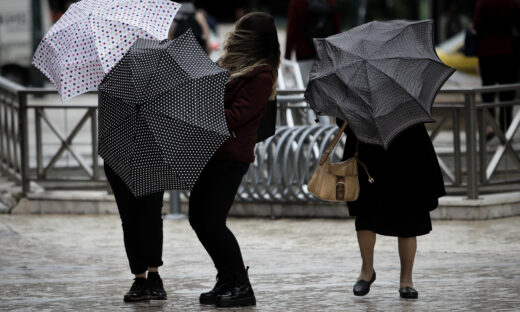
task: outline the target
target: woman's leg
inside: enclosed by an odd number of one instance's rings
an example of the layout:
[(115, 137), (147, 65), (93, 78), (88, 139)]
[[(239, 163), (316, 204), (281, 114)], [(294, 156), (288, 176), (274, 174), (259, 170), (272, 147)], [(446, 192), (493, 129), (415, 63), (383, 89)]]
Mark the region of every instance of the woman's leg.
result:
[(163, 264), (162, 258), (163, 242), (163, 225), (162, 214), (163, 198), (164, 192), (162, 191), (138, 198), (139, 204), (140, 224), (139, 222), (140, 232), (140, 244), (139, 249), (142, 256), (147, 267), (148, 272), (147, 279), (147, 287), (150, 294), (150, 299), (155, 300), (163, 300), (167, 299), (167, 295), (164, 289), (163, 283), (158, 271), (159, 266)]
[(374, 251), (376, 240), (376, 233), (372, 231), (366, 230), (357, 231), (357, 237), (361, 255), (362, 261), (362, 265), (361, 272), (358, 278), (358, 281), (362, 280), (366, 281), (370, 281), (373, 275), (374, 269)]
[(208, 164), (192, 192), (190, 196), (190, 223), (197, 234), (201, 242), (213, 260), (218, 271), (230, 271), (245, 270), (239, 245), (235, 237), (226, 224), (227, 215), (231, 207), (242, 179), (243, 175), (247, 172), (248, 164), (228, 161), (212, 160)]
[(400, 283), (400, 288), (407, 287), (413, 287), (412, 273), (417, 246), (417, 242), (416, 237), (398, 237), (398, 243), (399, 255), (401, 264)]
[(147, 269), (150, 268), (156, 272), (158, 271), (158, 267), (163, 264), (162, 258), (163, 240), (163, 226), (162, 211), (164, 191), (162, 191), (138, 198), (140, 221), (139, 226), (139, 233), (141, 233), (139, 240), (139, 252), (144, 259)]
[(206, 230), (204, 224), (206, 216), (205, 216), (207, 207), (205, 197), (207, 196), (207, 192), (211, 190), (212, 186), (212, 181), (209, 173), (213, 167), (209, 162), (195, 184), (190, 193), (189, 204), (189, 221), (192, 228), (196, 233), (199, 240), (212, 259), (218, 272), (221, 273), (222, 269), (217, 266), (217, 260), (213, 256), (216, 252), (212, 249), (216, 248), (211, 243), (211, 235)]
[(140, 252), (139, 216), (136, 205), (136, 199), (128, 188), (124, 183), (106, 163), (104, 166), (106, 176), (112, 188), (122, 223), (125, 249), (129, 262), (131, 272), (137, 276), (135, 278), (146, 277), (146, 273), (147, 267)]
[(147, 268), (144, 259), (140, 250), (140, 218), (137, 200), (123, 182), (105, 162), (104, 168), (107, 178), (112, 188), (115, 197), (122, 223), (125, 249), (128, 258), (131, 271), (135, 276), (134, 282), (129, 290), (124, 296), (124, 302), (136, 302), (150, 299), (150, 293), (147, 286), (146, 273)]
[[(218, 281), (214, 288), (209, 292), (200, 295), (200, 303), (214, 303), (218, 306), (230, 307), (257, 304), (245, 269), (239, 245), (235, 237), (226, 225), (227, 216), (235, 197), (243, 176), (247, 172), (248, 164), (229, 161), (214, 160), (210, 161), (194, 187), (190, 196), (190, 222), (198, 237), (212, 259), (218, 272)], [(225, 279), (222, 283), (221, 278)]]

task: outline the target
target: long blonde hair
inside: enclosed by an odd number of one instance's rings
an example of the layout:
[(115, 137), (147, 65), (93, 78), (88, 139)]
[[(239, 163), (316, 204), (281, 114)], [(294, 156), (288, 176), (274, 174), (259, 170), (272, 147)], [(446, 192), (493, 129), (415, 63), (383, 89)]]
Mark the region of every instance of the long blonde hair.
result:
[(271, 70), (274, 82), (272, 88), (270, 99), (274, 99), (276, 92), (276, 86), (278, 75), (278, 69), (280, 65), (280, 48), (276, 29), (273, 17), (267, 13), (259, 12), (255, 12), (244, 15), (236, 24), (235, 29), (227, 34), (226, 40), (223, 48), (224, 52), (223, 56), (218, 60), (218, 64), (230, 72), (230, 81), (247, 73), (261, 66), (268, 66)]

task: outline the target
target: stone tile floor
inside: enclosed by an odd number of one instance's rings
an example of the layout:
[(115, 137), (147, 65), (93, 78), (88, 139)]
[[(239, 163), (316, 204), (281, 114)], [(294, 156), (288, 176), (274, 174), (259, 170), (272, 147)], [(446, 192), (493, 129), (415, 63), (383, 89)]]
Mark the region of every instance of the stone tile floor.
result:
[[(229, 224), (241, 243), (246, 264), (250, 266), (250, 275), (257, 297), (257, 306), (253, 308), (238, 308), (234, 311), (520, 311), (520, 217), (484, 221), (435, 221), (432, 234), (420, 238), (415, 270), (415, 285), (421, 294), (419, 300), (407, 301), (398, 297), (399, 263), (396, 238), (378, 236), (375, 269), (379, 275), (369, 295), (361, 298), (353, 296), (351, 290), (361, 265), (352, 220), (296, 219), (269, 220), (265, 219), (230, 219)], [(160, 270), (170, 298), (166, 301), (154, 301), (135, 304), (123, 303), (122, 296), (132, 283), (124, 251), (120, 223), (118, 216), (0, 215), (0, 311), (213, 311), (217, 308), (198, 305), (198, 294), (212, 287), (215, 273), (210, 260), (190, 228), (187, 220), (165, 220), (164, 266)]]

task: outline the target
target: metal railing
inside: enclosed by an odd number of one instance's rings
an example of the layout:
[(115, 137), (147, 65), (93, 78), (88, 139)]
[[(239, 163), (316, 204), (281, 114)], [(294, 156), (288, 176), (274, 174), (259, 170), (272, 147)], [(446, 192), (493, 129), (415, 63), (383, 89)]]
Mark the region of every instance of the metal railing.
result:
[[(75, 102), (64, 104), (59, 101), (56, 90), (24, 88), (0, 77), (0, 170), (21, 184), (24, 192), (30, 192), (30, 182), (34, 181), (48, 188), (96, 188), (105, 187), (106, 183), (97, 153), (97, 106), (94, 94), (78, 98)], [(514, 138), (520, 124), (520, 111), (516, 112), (508, 129), (503, 132), (488, 112), (488, 108), (520, 105), (519, 101), (484, 103), (480, 100), (480, 94), (485, 92), (520, 91), (520, 84), (480, 88), (441, 90), (434, 105), (434, 113), (438, 122), (429, 127), (449, 193), (465, 193), (469, 199), (478, 198), (479, 193), (518, 189), (520, 181), (520, 168), (519, 147)], [(307, 192), (306, 185), (319, 157), (338, 129), (326, 117), (316, 124), (314, 115), (306, 103), (301, 90), (287, 91), (278, 91), (279, 125), (276, 135), (255, 147), (256, 160), (245, 177), (238, 196), (239, 201), (301, 202), (318, 200)], [(491, 126), (495, 131), (498, 143), (487, 144), (485, 136), (486, 126)], [(63, 125), (58, 122), (56, 116), (64, 112), (74, 116)], [(49, 99), (42, 100), (38, 97), (53, 95), (58, 104), (50, 103)], [(342, 144), (339, 144), (334, 156), (338, 159), (342, 152)], [(52, 144), (45, 141), (46, 137), (54, 137)]]
[(21, 94), (24, 88), (1, 77), (0, 78), (0, 168), (2, 172), (18, 183), (22, 182), (22, 159), (21, 151), (25, 149), (22, 146), (26, 143), (21, 140), (23, 136), (21, 133), (22, 127), (19, 122), (24, 121), (26, 117), (22, 112), (21, 105), (23, 101)]

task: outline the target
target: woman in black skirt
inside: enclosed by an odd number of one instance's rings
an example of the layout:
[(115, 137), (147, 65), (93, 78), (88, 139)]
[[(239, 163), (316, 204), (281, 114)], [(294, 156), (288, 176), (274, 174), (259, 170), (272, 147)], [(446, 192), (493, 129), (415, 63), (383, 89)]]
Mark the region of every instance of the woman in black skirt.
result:
[[(358, 200), (348, 204), (349, 214), (356, 217), (355, 224), (362, 260), (361, 272), (355, 285), (353, 291), (356, 296), (363, 296), (368, 294), (371, 285), (377, 277), (373, 265), (374, 248), (376, 240), (376, 234), (398, 237), (398, 246), (401, 265), (399, 294), (403, 298), (413, 299), (418, 298), (418, 293), (413, 287), (412, 274), (417, 245), (416, 236), (428, 234), (432, 229), (430, 212), (438, 206), (438, 198), (445, 195), (443, 178), (433, 145), (424, 125), (420, 124), (411, 127), (399, 134), (391, 143), (387, 150), (380, 146), (372, 145), (359, 142), (358, 149), (358, 157), (365, 164), (374, 180), (374, 184), (369, 182), (365, 171), (359, 166), (360, 193)], [(354, 154), (358, 140), (348, 126), (345, 131), (347, 138), (343, 159), (351, 158)], [(343, 121), (337, 120), (341, 126)]]

